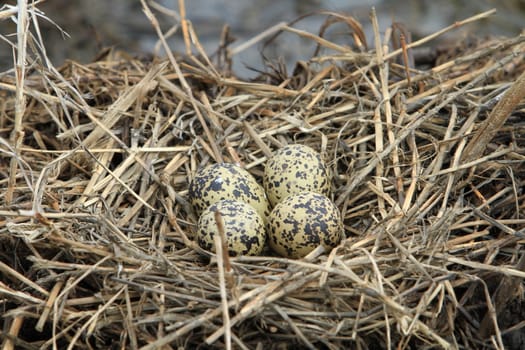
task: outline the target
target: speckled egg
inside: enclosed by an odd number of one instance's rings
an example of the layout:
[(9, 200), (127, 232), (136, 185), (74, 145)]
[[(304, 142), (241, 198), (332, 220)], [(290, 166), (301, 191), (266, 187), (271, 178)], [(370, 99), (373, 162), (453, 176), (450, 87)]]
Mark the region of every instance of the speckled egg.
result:
[(216, 163), (200, 170), (192, 180), (189, 186), (189, 199), (198, 217), (207, 208), (214, 203), (224, 199), (230, 199), (244, 202), (251, 205), (265, 221), (270, 211), (269, 203), (263, 188), (255, 179), (252, 175), (242, 168), (234, 164), (228, 163)]
[(312, 192), (303, 192), (303, 193), (292, 195), (286, 198), (275, 207), (268, 218), (268, 238), (270, 247), (281, 256), (292, 258), (300, 258), (305, 256), (321, 244), (328, 250), (339, 244), (343, 235), (343, 226), (340, 214), (338, 209), (329, 198), (323, 195)]
[(266, 163), (264, 171), (263, 184), (270, 203), (274, 206), (289, 195), (309, 191), (329, 196), (330, 190), (330, 179), (328, 170), (319, 153), (309, 147), (304, 145), (295, 144), (286, 146), (276, 151), (270, 159)]
[(229, 252), (229, 256), (250, 255), (257, 255), (261, 253), (266, 241), (266, 235), (264, 222), (254, 208), (248, 204), (243, 202), (228, 199), (216, 202), (206, 209), (203, 212), (199, 219), (198, 224), (197, 238), (199, 246), (209, 251), (215, 252), (215, 247), (214, 236), (219, 234), (215, 213), (217, 210), (221, 214)]

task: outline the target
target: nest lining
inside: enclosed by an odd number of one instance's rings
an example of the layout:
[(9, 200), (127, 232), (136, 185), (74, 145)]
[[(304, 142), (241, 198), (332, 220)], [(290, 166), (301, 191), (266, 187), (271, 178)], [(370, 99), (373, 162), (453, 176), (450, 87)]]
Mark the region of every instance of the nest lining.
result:
[[(309, 61), (298, 62), (292, 74), (272, 65), (254, 81), (243, 81), (230, 74), (228, 50), (220, 51), (216, 62), (201, 53), (196, 35), (193, 43), (200, 55), (141, 60), (110, 50), (90, 64), (67, 62), (57, 70), (36, 55), (23, 89), (25, 100), (21, 120), (16, 81), (10, 73), (1, 76), (2, 185), (0, 244), (0, 288), (4, 346), (50, 348), (54, 346), (74, 348), (108, 347), (117, 339), (121, 346), (140, 349), (184, 347), (235, 347), (244, 348), (300, 346), (307, 348), (378, 347), (499, 348), (524, 326), (519, 320), (525, 263), (523, 255), (525, 156), (523, 111), (524, 77), (524, 37), (500, 38), (453, 46), (429, 56), (433, 64), (411, 65), (402, 58), (428, 43), (432, 36), (407, 45), (411, 49), (388, 50), (376, 28), (374, 49), (368, 49), (357, 20), (333, 13), (327, 18), (343, 19), (354, 31), (355, 46), (346, 48), (290, 26), (278, 28), (309, 39), (321, 48)], [(290, 260), (271, 255), (232, 258), (203, 251), (192, 239), (197, 220), (186, 199), (188, 183), (199, 167), (222, 161), (239, 163), (260, 181), (264, 164), (272, 151), (288, 143), (307, 144), (322, 153), (333, 174), (333, 198), (344, 218), (346, 239), (330, 253), (317, 249), (304, 259)]]

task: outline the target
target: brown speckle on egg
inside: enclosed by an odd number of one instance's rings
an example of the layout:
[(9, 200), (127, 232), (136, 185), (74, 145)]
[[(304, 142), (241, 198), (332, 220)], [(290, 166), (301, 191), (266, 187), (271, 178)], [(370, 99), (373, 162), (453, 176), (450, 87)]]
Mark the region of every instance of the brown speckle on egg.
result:
[(305, 256), (321, 244), (328, 250), (338, 245), (342, 239), (343, 233), (343, 227), (341, 217), (339, 211), (330, 199), (323, 195), (312, 192), (304, 192), (299, 194), (289, 196), (281, 202), (275, 207), (268, 218), (268, 237), (270, 247), (281, 256), (292, 258), (300, 258)]
[(228, 163), (216, 163), (198, 171), (196, 175), (192, 180), (189, 187), (189, 199), (198, 217), (207, 208), (214, 203), (224, 199), (230, 199), (239, 201), (252, 205), (259, 215), (265, 220), (269, 214), (270, 210), (269, 204), (262, 186), (258, 184), (254, 177), (244, 169), (234, 164)]
[(276, 151), (270, 159), (266, 163), (264, 171), (263, 184), (270, 203), (274, 206), (289, 195), (300, 193), (306, 191), (311, 191), (328, 196), (330, 192), (330, 179), (328, 170), (319, 153), (309, 147), (304, 145), (295, 144), (286, 146)]
[(209, 251), (215, 252), (215, 245), (214, 236), (219, 234), (215, 213), (217, 211), (221, 214), (225, 235), (230, 256), (249, 255), (257, 255), (261, 253), (266, 241), (266, 234), (264, 222), (252, 206), (243, 202), (228, 199), (216, 202), (204, 210), (198, 221), (197, 242), (202, 248)]

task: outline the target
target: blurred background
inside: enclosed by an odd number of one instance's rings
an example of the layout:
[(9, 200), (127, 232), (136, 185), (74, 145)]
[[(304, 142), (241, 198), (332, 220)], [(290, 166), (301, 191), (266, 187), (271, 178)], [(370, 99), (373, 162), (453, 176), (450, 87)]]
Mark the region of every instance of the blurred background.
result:
[[(351, 15), (362, 24), (367, 35), (369, 47), (374, 45), (369, 16), (371, 7), (375, 7), (382, 31), (393, 22), (400, 22), (411, 32), (413, 40), (428, 35), (457, 21), (493, 8), (497, 9), (496, 14), (485, 20), (471, 24), (449, 33), (428, 45), (436, 45), (451, 40), (455, 41), (474, 36), (481, 38), (501, 35), (516, 36), (525, 28), (525, 0), (410, 0), (404, 1), (366, 0), (186, 0), (187, 17), (192, 23), (201, 43), (210, 55), (217, 49), (223, 27), (227, 24), (235, 40), (232, 45), (234, 47), (282, 21), (292, 21), (306, 14), (327, 10)], [(49, 0), (37, 7), (70, 35), (66, 37), (52, 24), (44, 20), (39, 21), (47, 45), (48, 55), (57, 66), (69, 58), (84, 63), (92, 61), (102, 48), (110, 46), (135, 54), (154, 53), (157, 41), (155, 31), (144, 14), (139, 0), (91, 0), (87, 1)], [(302, 39), (293, 34), (287, 33), (282, 35), (270, 46), (264, 49), (264, 55), (271, 59), (281, 57), (290, 70), (292, 64), (299, 59), (308, 59), (315, 49), (311, 41)], [(257, 75), (251, 68), (263, 69), (263, 62), (260, 55), (261, 43), (234, 57), (234, 73), (246, 79)], [(16, 27), (12, 21), (4, 19), (0, 25), (0, 72), (13, 67), (12, 49), (6, 41), (15, 41)], [(178, 1), (158, 0), (157, 4), (168, 9), (173, 13), (152, 8), (164, 32), (178, 23)], [(318, 14), (306, 17), (293, 26), (317, 34), (327, 16)], [(341, 25), (331, 27), (328, 34), (331, 40), (350, 45), (350, 28)], [(170, 45), (173, 51), (185, 52), (179, 29), (170, 39)], [(17, 2), (12, 0), (5, 3), (13, 5)]]

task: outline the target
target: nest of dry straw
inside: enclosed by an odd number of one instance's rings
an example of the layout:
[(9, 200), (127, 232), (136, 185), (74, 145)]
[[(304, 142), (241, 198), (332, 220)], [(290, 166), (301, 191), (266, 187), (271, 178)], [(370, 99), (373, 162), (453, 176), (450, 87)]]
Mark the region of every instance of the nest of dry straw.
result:
[[(117, 343), (119, 348), (237, 347), (243, 349), (295, 347), (318, 348), (413, 348), (430, 347), (501, 348), (523, 335), (523, 302), (525, 203), (524, 37), (465, 42), (428, 53), (426, 67), (417, 58), (418, 50), (431, 47), (434, 35), (389, 51), (387, 40), (377, 31), (367, 47), (358, 23), (349, 17), (332, 14), (326, 24), (341, 20), (352, 28), (356, 45), (348, 48), (284, 24), (277, 28), (310, 39), (320, 50), (308, 62), (299, 62), (291, 75), (272, 67), (256, 81), (241, 81), (228, 73), (229, 51), (220, 50), (215, 64), (205, 54), (142, 60), (108, 52), (90, 65), (68, 62), (57, 70), (41, 56), (27, 54), (31, 64), (22, 85), (8, 72), (1, 76), (1, 155), (0, 268), (1, 336), (4, 348), (106, 348)], [(230, 258), (201, 251), (192, 240), (196, 219), (186, 201), (188, 183), (198, 168), (217, 161), (238, 162), (260, 180), (265, 161), (272, 151), (288, 143), (305, 143), (322, 153), (333, 172), (334, 199), (344, 218), (346, 239), (330, 253), (317, 250), (301, 261), (272, 256)], [(198, 40), (185, 21), (183, 31), (199, 51)]]

